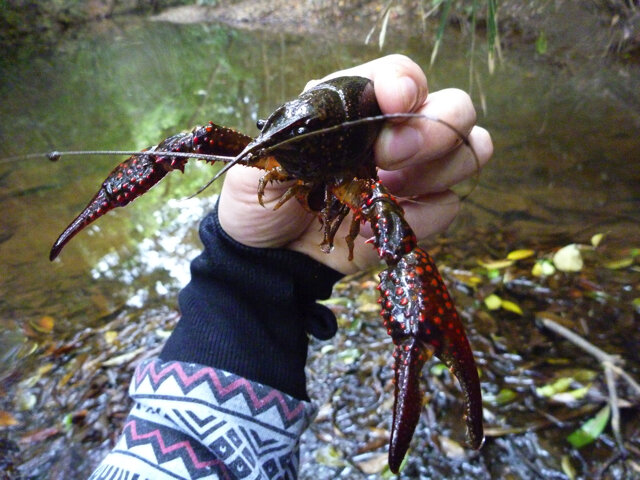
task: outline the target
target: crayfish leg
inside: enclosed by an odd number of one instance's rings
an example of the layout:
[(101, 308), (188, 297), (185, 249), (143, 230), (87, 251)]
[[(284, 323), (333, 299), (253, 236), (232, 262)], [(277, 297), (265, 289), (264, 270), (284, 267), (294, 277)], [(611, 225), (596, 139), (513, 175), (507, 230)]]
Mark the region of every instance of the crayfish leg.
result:
[[(258, 185), (258, 191), (257, 195), (259, 204), (264, 208), (264, 194), (268, 183), (276, 181), (278, 182), (282, 182), (292, 179), (279, 165), (266, 171), (266, 173), (260, 177)], [(274, 211), (278, 209), (297, 193), (297, 189), (301, 187), (297, 183), (286, 191), (279, 200), (274, 208)]]

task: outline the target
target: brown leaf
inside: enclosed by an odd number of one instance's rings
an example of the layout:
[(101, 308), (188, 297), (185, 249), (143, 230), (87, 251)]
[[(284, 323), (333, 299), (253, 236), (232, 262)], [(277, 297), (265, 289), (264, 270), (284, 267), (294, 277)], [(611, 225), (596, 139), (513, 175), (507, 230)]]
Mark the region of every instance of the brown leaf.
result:
[(362, 461), (355, 462), (357, 467), (365, 474), (373, 474), (380, 473), (387, 465), (388, 459), (388, 455), (386, 452), (384, 453), (375, 454)]
[(32, 320), (30, 322), (31, 327), (36, 331), (40, 333), (51, 333), (55, 325), (55, 321), (53, 317), (49, 316), (44, 316), (38, 319)]
[(4, 411), (0, 411), (0, 427), (8, 427), (12, 426), (17, 425), (20, 423), (11, 413)]
[(19, 439), (18, 443), (23, 444), (29, 444), (38, 443), (47, 439), (60, 433), (60, 429), (56, 427), (49, 427), (46, 428), (27, 433)]

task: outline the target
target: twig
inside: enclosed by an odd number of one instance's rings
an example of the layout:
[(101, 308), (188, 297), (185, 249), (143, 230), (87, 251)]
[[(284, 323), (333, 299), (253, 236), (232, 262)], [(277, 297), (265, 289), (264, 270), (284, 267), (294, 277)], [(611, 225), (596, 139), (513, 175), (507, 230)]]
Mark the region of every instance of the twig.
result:
[(597, 359), (601, 364), (604, 370), (611, 412), (611, 424), (613, 432), (622, 454), (626, 452), (620, 431), (620, 415), (618, 403), (615, 374), (623, 378), (636, 392), (640, 393), (640, 385), (625, 371), (618, 364), (624, 362), (619, 355), (612, 355), (605, 352), (574, 332), (552, 320), (547, 318), (540, 318), (540, 320), (545, 327), (564, 337), (577, 346)]
[(539, 318), (545, 327), (561, 335), (594, 357), (602, 363), (607, 363), (616, 364), (621, 361), (620, 357), (617, 355), (610, 355), (597, 347), (582, 337), (567, 328), (552, 320), (547, 318)]

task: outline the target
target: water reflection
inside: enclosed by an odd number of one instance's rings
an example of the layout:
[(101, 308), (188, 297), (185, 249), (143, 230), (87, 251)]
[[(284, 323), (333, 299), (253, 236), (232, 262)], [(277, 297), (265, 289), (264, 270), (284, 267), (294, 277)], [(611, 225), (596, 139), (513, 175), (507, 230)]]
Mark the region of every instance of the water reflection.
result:
[[(124, 259), (118, 251), (110, 252), (99, 259), (90, 271), (91, 277), (95, 280), (105, 279), (116, 280), (128, 285), (134, 285), (141, 278), (160, 270), (165, 272), (171, 285), (186, 285), (190, 279), (189, 264), (198, 252), (194, 245), (193, 231), (205, 214), (213, 208), (217, 199), (216, 195), (212, 197), (180, 199), (169, 199), (163, 207), (152, 213), (156, 221), (161, 226), (153, 236), (145, 238), (134, 246), (133, 251), (127, 252), (131, 257)], [(161, 296), (169, 292), (169, 288), (156, 281), (156, 289)], [(124, 263), (132, 266), (122, 269)]]

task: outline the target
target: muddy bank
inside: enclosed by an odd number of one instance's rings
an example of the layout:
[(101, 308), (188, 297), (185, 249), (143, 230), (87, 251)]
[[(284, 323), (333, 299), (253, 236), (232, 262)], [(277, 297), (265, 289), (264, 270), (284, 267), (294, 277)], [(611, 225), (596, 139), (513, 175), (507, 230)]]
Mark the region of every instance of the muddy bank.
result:
[(25, 45), (37, 45), (41, 46), (55, 42), (58, 37), (75, 26), (127, 14), (150, 14), (157, 13), (162, 9), (186, 3), (184, 0), (52, 0), (45, 1), (22, 0), (3, 2), (0, 8), (0, 45), (6, 46)]
[[(640, 11), (620, 1), (570, 2), (522, 2), (510, 0), (500, 3), (498, 17), (500, 35), (504, 47), (531, 47), (532, 53), (547, 55), (560, 63), (598, 57), (611, 56), (624, 60), (638, 60), (640, 56)], [(303, 5), (292, 0), (278, 0), (266, 3), (253, 0), (241, 0), (230, 5), (226, 4), (213, 7), (188, 5), (167, 9), (153, 18), (157, 20), (180, 23), (219, 22), (238, 28), (284, 31), (288, 33), (338, 37), (345, 40), (363, 42), (372, 30), (371, 42), (377, 43), (383, 16), (384, 1), (307, 2)], [(440, 12), (436, 10), (427, 11), (422, 2), (398, 1), (391, 8), (388, 25), (388, 35), (394, 37), (409, 37), (424, 36), (428, 42), (432, 42), (440, 19)], [(449, 17), (450, 27), (460, 29), (463, 34), (469, 34), (470, 22), (466, 11), (453, 9)], [(486, 10), (478, 11), (477, 30), (482, 34), (486, 27)]]
[[(4, 5), (0, 12), (0, 45), (11, 45), (28, 43), (49, 44), (73, 26), (134, 13), (153, 16), (155, 20), (176, 23), (194, 23), (213, 22), (226, 24), (236, 28), (282, 32), (301, 35), (316, 35), (361, 43), (371, 32), (370, 42), (378, 43), (385, 2), (371, 0), (334, 2), (325, 0), (301, 3), (293, 0), (214, 2), (213, 6), (197, 4), (183, 0), (92, 0), (87, 2), (52, 0), (44, 2), (22, 0)], [(621, 60), (637, 62), (640, 58), (640, 12), (637, 6), (619, 0), (584, 2), (521, 2), (511, 0), (499, 3), (498, 26), (502, 45), (505, 49), (520, 47), (530, 50), (532, 54), (542, 54), (562, 65), (581, 60), (610, 56)], [(431, 45), (440, 20), (440, 10), (428, 10), (421, 1), (396, 1), (391, 7), (387, 31), (390, 37), (422, 37)], [(451, 10), (448, 22), (450, 27), (458, 29), (465, 35), (470, 35), (471, 21), (465, 9)], [(484, 7), (478, 11), (477, 30), (482, 35), (486, 26), (486, 12)]]

